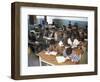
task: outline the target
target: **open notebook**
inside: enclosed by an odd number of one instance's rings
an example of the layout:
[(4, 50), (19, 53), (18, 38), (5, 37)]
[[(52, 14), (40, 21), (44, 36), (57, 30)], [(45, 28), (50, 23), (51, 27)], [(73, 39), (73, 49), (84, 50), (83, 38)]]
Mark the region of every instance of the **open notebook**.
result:
[(65, 62), (66, 58), (65, 60), (64, 56), (57, 56), (56, 59), (58, 63), (62, 63)]

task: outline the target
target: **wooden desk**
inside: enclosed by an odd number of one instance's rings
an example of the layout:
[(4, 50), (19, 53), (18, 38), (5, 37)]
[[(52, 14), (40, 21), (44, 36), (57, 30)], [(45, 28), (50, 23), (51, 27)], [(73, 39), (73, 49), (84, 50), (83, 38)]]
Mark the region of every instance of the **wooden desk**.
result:
[[(79, 64), (79, 62), (73, 62), (70, 60), (66, 60), (65, 62), (59, 63), (57, 62), (56, 57), (58, 56), (56, 55), (57, 56), (52, 55), (49, 55), (45, 54), (45, 51), (42, 51), (39, 53), (38, 54), (40, 60), (40, 64), (42, 67), (41, 62), (43, 62), (49, 65), (68, 65)], [(58, 55), (61, 54), (63, 54), (63, 50), (66, 48), (63, 46), (61, 47), (57, 45), (59, 44), (56, 44), (52, 49), (58, 53), (60, 53)], [(83, 54), (83, 50), (78, 49), (74, 49), (77, 55), (82, 55)], [(50, 46), (49, 49), (50, 51)]]
[(38, 55), (40, 59), (40, 67), (41, 65), (42, 67), (41, 62), (43, 62), (49, 65), (69, 65), (76, 64), (76, 63), (69, 61), (71, 60), (66, 60), (65, 62), (59, 63), (57, 62), (56, 57), (57, 56), (51, 55), (47, 55), (46, 56), (45, 51), (43, 51), (38, 54)]

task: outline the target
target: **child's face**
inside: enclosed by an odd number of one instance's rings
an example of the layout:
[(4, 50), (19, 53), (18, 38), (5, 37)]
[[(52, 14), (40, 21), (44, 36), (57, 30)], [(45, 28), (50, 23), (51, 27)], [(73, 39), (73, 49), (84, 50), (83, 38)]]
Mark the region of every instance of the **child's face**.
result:
[(72, 54), (76, 54), (76, 51), (74, 50), (72, 50)]
[(74, 36), (71, 36), (71, 40), (74, 41)]

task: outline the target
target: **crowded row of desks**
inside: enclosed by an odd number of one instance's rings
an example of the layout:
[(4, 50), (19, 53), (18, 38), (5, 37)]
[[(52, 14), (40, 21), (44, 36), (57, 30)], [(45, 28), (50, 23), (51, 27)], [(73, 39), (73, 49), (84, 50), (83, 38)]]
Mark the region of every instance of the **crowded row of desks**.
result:
[[(44, 29), (40, 31), (40, 35), (38, 36), (34, 34), (33, 35), (34, 35), (33, 37), (32, 34), (31, 33), (32, 38), (31, 36), (31, 39), (29, 38), (30, 41), (28, 41), (30, 46), (29, 47), (33, 48), (33, 53), (34, 51), (38, 52), (36, 54), (39, 58), (40, 64), (42, 67), (42, 63), (40, 62), (43, 62), (49, 65), (63, 65), (72, 64), (70, 65), (75, 64), (80, 64), (81, 58), (83, 57), (82, 55), (87, 52), (87, 44), (88, 46), (87, 38), (87, 34), (86, 30), (82, 29), (83, 28), (77, 29), (74, 25), (72, 28), (68, 27), (65, 29), (55, 29), (57, 28), (49, 29), (45, 29), (44, 31)], [(36, 37), (40, 38), (36, 40), (35, 36)]]
[(64, 53), (65, 49), (67, 52), (69, 48), (69, 50), (72, 49), (68, 46), (60, 45), (61, 44), (58, 44), (50, 46), (47, 50), (44, 50), (37, 54), (39, 57), (40, 61), (40, 65), (42, 66), (42, 62), (46, 63), (48, 65), (66, 65), (79, 64), (82, 56), (82, 54), (83, 56), (86, 51), (86, 47), (84, 46), (81, 47), (83, 48), (77, 47), (78, 48), (73, 48), (70, 54), (66, 55)]

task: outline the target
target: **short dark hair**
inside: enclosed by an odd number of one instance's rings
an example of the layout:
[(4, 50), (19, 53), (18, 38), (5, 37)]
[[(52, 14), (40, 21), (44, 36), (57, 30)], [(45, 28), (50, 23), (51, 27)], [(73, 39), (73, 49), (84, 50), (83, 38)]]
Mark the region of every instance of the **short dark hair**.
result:
[(56, 43), (54, 39), (51, 39), (50, 42), (51, 46), (52, 45)]
[(72, 53), (72, 48), (70, 47), (66, 49), (66, 54), (69, 55)]

